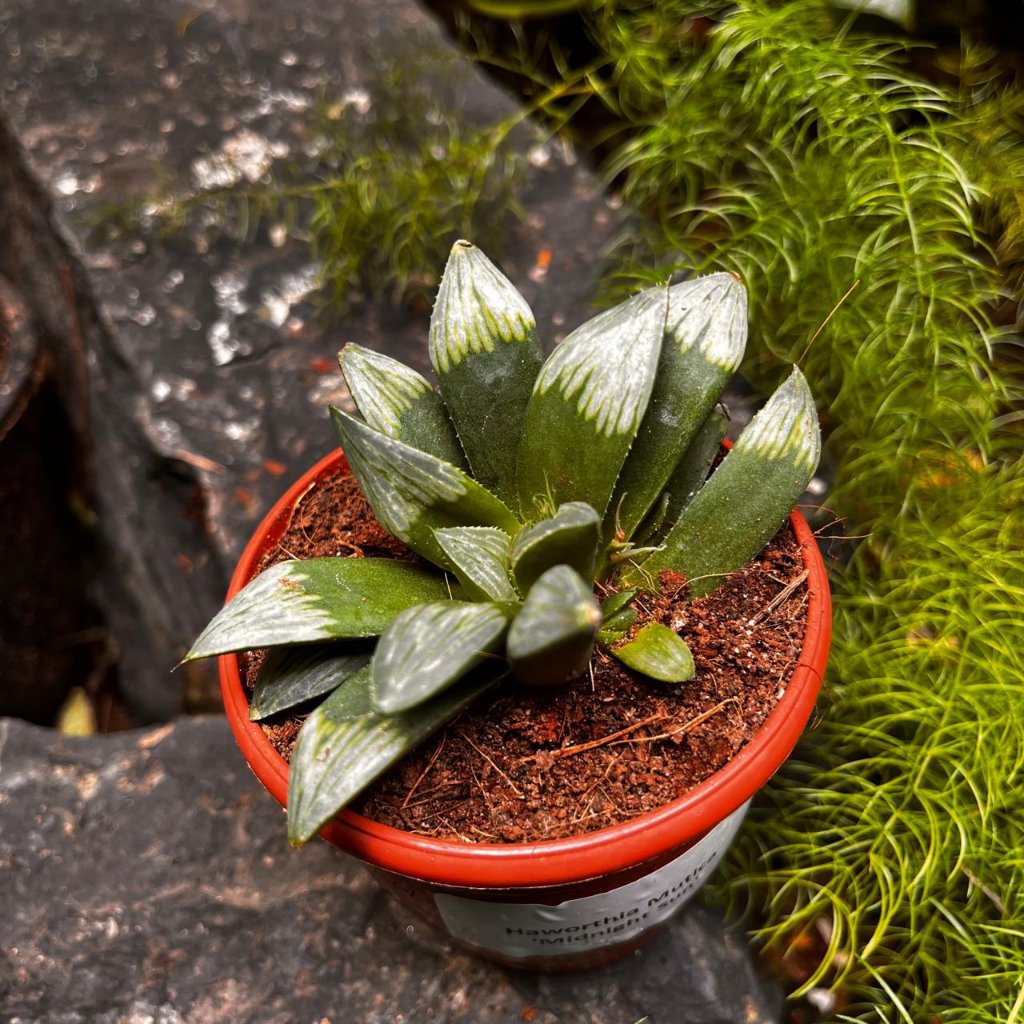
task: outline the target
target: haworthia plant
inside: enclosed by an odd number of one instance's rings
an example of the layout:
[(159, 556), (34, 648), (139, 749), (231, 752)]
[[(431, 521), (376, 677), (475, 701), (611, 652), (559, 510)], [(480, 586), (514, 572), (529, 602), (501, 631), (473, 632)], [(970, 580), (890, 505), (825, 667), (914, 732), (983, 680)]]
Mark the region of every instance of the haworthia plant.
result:
[(646, 611), (663, 568), (685, 575), (691, 596), (707, 594), (755, 555), (778, 528), (815, 471), (820, 441), (812, 402), (802, 375), (796, 369), (712, 472), (726, 425), (717, 404), (746, 339), (746, 293), (733, 275), (717, 274), (639, 294), (574, 330), (543, 364), (534, 319), (525, 301), (497, 268), (468, 242), (455, 243), (431, 319), (429, 348), (440, 394), (415, 370), (352, 344), (338, 356), (361, 418), (333, 409), (333, 421), (352, 470), (381, 525), (423, 558), (419, 565), (376, 559), (321, 558), (282, 562), (257, 576), (216, 616), (187, 658), (269, 647), (251, 704), (255, 718), (322, 701), (305, 721), (291, 760), (288, 837), (302, 844), (353, 796), (500, 676), (527, 685), (560, 685), (586, 673), (596, 645), (652, 684), (684, 684), (698, 671), (684, 638)]
[(429, 352), (442, 394), (453, 418), (475, 478), (514, 508), (517, 504), (515, 440), (521, 432), (524, 415), (543, 356), (534, 316), (522, 296), (490, 260), (472, 244), (461, 240), (454, 245), (440, 285), (430, 325)]

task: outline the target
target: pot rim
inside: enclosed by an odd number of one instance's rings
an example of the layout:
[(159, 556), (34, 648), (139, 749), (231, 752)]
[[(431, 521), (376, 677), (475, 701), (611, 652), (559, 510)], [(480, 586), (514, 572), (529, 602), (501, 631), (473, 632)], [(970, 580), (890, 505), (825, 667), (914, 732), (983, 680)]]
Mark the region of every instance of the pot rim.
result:
[[(323, 838), (371, 864), (408, 877), (459, 888), (532, 888), (571, 884), (625, 870), (691, 844), (744, 803), (761, 788), (788, 757), (811, 714), (822, 683), (831, 634), (831, 605), (825, 565), (812, 533), (801, 513), (795, 509), (789, 517), (808, 573), (807, 624), (800, 655), (781, 699), (746, 747), (717, 772), (675, 800), (622, 823), (575, 837), (514, 844), (473, 844), (412, 834), (371, 820), (345, 808), (320, 831)], [(249, 706), (235, 654), (218, 657), (222, 698), (232, 731), (250, 767), (267, 790), (286, 807), (289, 767), (257, 724), (248, 718)], [(285, 514), (323, 472), (335, 469), (350, 472), (342, 451), (337, 448), (301, 476), (262, 519), (238, 561), (225, 600), (230, 600), (249, 580), (252, 568), (268, 544), (285, 532)]]

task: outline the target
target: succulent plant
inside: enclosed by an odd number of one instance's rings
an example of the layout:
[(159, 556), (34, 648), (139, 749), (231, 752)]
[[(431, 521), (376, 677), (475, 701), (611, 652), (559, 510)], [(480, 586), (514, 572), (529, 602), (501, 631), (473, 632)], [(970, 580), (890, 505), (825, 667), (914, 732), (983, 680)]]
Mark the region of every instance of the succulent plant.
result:
[(439, 391), (408, 366), (356, 345), (346, 345), (338, 357), (361, 419), (332, 407), (331, 414), (349, 465), (382, 526), (421, 557), (419, 564), (384, 559), (331, 557), (284, 561), (259, 574), (221, 610), (197, 640), (187, 659), (268, 647), (250, 706), (254, 720), (319, 699), (303, 725), (290, 762), (288, 839), (300, 845), (384, 770), (487, 689), (508, 676), (524, 685), (557, 686), (586, 672), (596, 644), (644, 677), (678, 684), (694, 676), (694, 662), (684, 639), (659, 622), (638, 626), (632, 602), (640, 589), (655, 590), (664, 568), (685, 575), (691, 596), (708, 594), (758, 553), (780, 526), (816, 469), (820, 443), (812, 397), (797, 367), (746, 428), (709, 477), (727, 425), (718, 399), (744, 353), (747, 297), (738, 278), (724, 272), (642, 292), (575, 329), (545, 361), (532, 312), (522, 296), (478, 248), (462, 240), (453, 246), (430, 323), (429, 352)]

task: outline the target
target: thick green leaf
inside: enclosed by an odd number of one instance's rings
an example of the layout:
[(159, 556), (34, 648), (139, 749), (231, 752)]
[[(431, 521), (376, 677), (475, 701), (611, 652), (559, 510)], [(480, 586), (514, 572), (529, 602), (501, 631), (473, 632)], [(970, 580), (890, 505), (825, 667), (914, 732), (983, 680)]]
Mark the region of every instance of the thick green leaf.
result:
[(558, 346), (542, 367), (528, 406), (518, 462), (520, 506), (525, 519), (539, 519), (563, 502), (583, 501), (603, 516), (624, 460), (644, 417), (653, 386), (663, 338), (668, 302), (668, 288), (644, 292), (578, 327)]
[(324, 557), (304, 560), (287, 560), (271, 567), (251, 581), (213, 618), (186, 657), (186, 661), (230, 652), (322, 640), (379, 636), (397, 613), (415, 605), (450, 596), (444, 579), (438, 573), (387, 559)]
[(709, 415), (677, 465), (665, 487), (663, 508), (659, 509), (660, 519), (656, 522), (646, 522), (639, 532), (640, 536), (655, 540), (665, 534), (675, 525), (683, 511), (706, 480), (714, 459), (718, 455), (728, 427), (728, 416), (723, 406), (719, 405)]
[(689, 504), (663, 542), (663, 547), (640, 565), (623, 574), (626, 585), (655, 580), (659, 571), (667, 568), (685, 574), (692, 595), (701, 596), (716, 590), (726, 575), (741, 568), (755, 556), (779, 528), (814, 474), (820, 453), (820, 434), (813, 399), (802, 374), (796, 368), (748, 425), (714, 473)]
[(314, 644), (295, 647), (279, 647), (269, 651), (259, 670), (250, 704), (249, 717), (253, 720), (259, 720), (332, 691), (360, 670), (369, 665), (373, 650), (364, 644), (358, 650), (340, 649), (337, 644), (327, 645)]
[(694, 678), (695, 665), (688, 645), (670, 627), (651, 621), (641, 628), (631, 641), (608, 648), (610, 653), (628, 667), (654, 679), (667, 682), (682, 682)]
[(360, 421), (332, 407), (331, 414), (349, 464), (378, 519), (385, 528), (415, 551), (439, 565), (450, 568), (450, 563), (434, 534), (436, 529), (454, 526), (494, 526), (512, 535), (518, 531), (519, 523), (507, 506), (465, 473), (448, 463), (381, 434)]
[(512, 507), (517, 505), (516, 453), (526, 408), (543, 358), (533, 314), (523, 297), (485, 255), (469, 242), (459, 240), (454, 244), (441, 282), (430, 323), (429, 342), (430, 357), (443, 396), (476, 479)]
[(402, 442), (460, 468), (467, 466), (459, 441), (442, 399), (422, 376), (403, 363), (355, 344), (348, 344), (340, 351), (338, 359), (350, 391), (362, 416), (370, 426), (386, 436)]
[(652, 394), (635, 441), (624, 464), (606, 515), (606, 534), (621, 530), (622, 539), (630, 539), (659, 496), (682, 456), (715, 405), (742, 358), (747, 337), (747, 293), (737, 277), (720, 272), (670, 287), (665, 335)]
[(450, 688), (432, 700), (406, 713), (385, 717), (372, 711), (370, 668), (365, 669), (345, 683), (311, 714), (303, 725), (290, 764), (288, 800), (288, 840), (299, 847), (364, 788), (492, 685), (493, 676)]
[(569, 566), (560, 565), (547, 570), (529, 591), (509, 630), (507, 650), (511, 669), (518, 680), (527, 685), (559, 685), (583, 673), (589, 664), (601, 618), (600, 608), (588, 582)]
[(435, 531), (435, 536), (446, 554), (467, 596), (475, 600), (515, 603), (519, 597), (509, 578), (511, 549), (511, 538), (500, 529), (485, 527), (454, 527)]
[(422, 605), (400, 613), (385, 631), (378, 643), (372, 666), (374, 701), (380, 713), (391, 714), (405, 711), (423, 702), (454, 682), (499, 649), (508, 624), (506, 612), (495, 604), (447, 601)]
[(545, 571), (555, 565), (569, 565), (587, 580), (593, 579), (600, 535), (600, 518), (592, 507), (582, 502), (571, 502), (560, 505), (554, 516), (524, 528), (512, 543), (511, 564), (520, 592), (525, 593)]

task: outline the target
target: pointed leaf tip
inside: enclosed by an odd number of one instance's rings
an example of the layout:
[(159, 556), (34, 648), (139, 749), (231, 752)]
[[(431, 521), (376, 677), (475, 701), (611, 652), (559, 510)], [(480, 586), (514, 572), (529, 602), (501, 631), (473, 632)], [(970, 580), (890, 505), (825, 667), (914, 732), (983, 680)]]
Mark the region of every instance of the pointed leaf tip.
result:
[(539, 506), (575, 501), (586, 502), (603, 515), (624, 461), (638, 431), (650, 399), (663, 340), (667, 303), (667, 287), (642, 293), (576, 328), (554, 351), (540, 370), (528, 407), (518, 462), (519, 499), (524, 515), (535, 518)]
[(494, 264), (476, 247), (461, 241), (456, 243), (446, 266), (431, 319), (429, 337), (430, 356), (441, 391), (476, 479), (512, 507), (518, 506), (515, 481), (517, 443), (533, 386), (543, 358), (534, 316), (524, 298)]
[(385, 355), (351, 343), (341, 350), (338, 360), (355, 403), (368, 425), (388, 437), (402, 442), (461, 468), (466, 467), (465, 458), (441, 397), (419, 373), (404, 364)]

